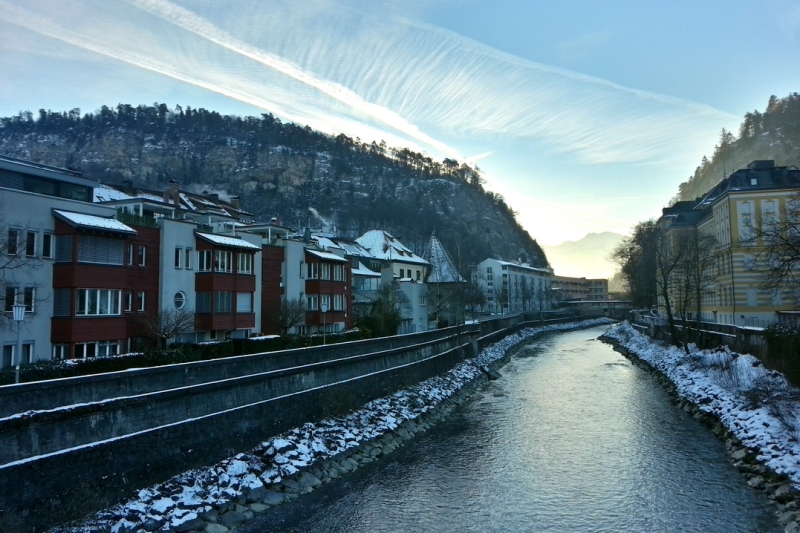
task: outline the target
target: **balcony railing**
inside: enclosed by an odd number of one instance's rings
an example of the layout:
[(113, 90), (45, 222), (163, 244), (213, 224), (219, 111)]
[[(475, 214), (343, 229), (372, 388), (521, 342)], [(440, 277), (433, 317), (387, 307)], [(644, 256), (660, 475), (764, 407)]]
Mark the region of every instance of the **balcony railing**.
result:
[(117, 216), (117, 220), (121, 222), (126, 224), (144, 227), (157, 228), (157, 223), (155, 219), (150, 217), (145, 217), (123, 212), (118, 210)]

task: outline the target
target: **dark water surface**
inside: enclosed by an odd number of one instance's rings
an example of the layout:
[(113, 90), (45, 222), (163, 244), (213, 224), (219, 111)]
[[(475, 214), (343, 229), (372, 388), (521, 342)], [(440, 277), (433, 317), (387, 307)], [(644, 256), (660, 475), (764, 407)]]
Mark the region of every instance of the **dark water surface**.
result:
[(749, 489), (710, 430), (671, 404), (668, 395), (647, 375), (596, 338), (605, 328), (594, 329), (551, 335), (524, 347), (502, 371), (503, 379), (489, 383), (448, 419), (380, 461), (366, 465), (353, 474), (260, 517), (240, 528), (244, 532), (627, 532), (781, 532), (773, 507), (762, 493)]

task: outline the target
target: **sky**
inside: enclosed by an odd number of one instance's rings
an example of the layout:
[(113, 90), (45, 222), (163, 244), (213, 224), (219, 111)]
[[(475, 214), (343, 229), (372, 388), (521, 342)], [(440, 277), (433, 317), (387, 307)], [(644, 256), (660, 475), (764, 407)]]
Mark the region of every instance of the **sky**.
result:
[(227, 114), (258, 116), (264, 112), (329, 133), (408, 147), (439, 159), (448, 157), (480, 166), (488, 188), (503, 195), (525, 229), (542, 244), (554, 245), (600, 231), (627, 232), (636, 222), (658, 216), (705, 155), (711, 155), (722, 127), (736, 132), (745, 112), (764, 109), (770, 95), (785, 96), (800, 89), (800, 0), (607, 1), (469, 0), (109, 0), (0, 0), (0, 116), (41, 109), (95, 111), (102, 105), (163, 103), (212, 109)]

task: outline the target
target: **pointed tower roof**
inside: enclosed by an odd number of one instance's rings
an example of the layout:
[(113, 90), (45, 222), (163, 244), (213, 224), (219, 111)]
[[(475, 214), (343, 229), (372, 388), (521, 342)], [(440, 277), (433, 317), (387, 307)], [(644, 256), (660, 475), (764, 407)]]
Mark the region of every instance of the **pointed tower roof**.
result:
[(430, 273), (426, 281), (428, 283), (460, 283), (465, 281), (459, 273), (449, 255), (440, 241), (433, 232), (423, 254), (423, 258), (431, 264)]

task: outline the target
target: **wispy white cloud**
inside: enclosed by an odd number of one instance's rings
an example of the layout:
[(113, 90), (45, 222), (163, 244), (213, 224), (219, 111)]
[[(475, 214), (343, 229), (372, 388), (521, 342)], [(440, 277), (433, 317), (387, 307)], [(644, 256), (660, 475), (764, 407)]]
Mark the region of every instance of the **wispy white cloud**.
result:
[(561, 60), (566, 63), (570, 63), (588, 56), (596, 49), (611, 38), (611, 31), (586, 33), (577, 38), (561, 42), (555, 47)]

